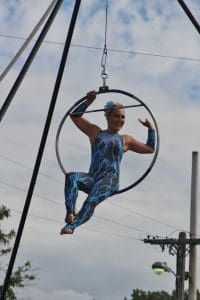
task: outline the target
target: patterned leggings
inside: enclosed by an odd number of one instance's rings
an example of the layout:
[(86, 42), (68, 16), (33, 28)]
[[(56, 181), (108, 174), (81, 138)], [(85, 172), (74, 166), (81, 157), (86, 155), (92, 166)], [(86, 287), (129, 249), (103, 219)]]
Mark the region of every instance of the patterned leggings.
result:
[(75, 219), (72, 224), (68, 224), (67, 227), (73, 230), (90, 219), (93, 213), (96, 206), (101, 202), (110, 196), (116, 191), (118, 190), (118, 179), (110, 177), (103, 178), (95, 182), (93, 178), (86, 173), (80, 172), (73, 172), (66, 174), (65, 185), (65, 203), (68, 214), (75, 212), (76, 201), (78, 196), (78, 190), (82, 191), (88, 194), (88, 195), (80, 211)]

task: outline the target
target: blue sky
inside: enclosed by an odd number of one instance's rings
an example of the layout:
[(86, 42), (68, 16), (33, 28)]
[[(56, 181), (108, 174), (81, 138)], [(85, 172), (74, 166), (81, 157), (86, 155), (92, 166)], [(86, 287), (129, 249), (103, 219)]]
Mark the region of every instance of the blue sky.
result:
[[(19, 291), (20, 299), (33, 300), (54, 299), (63, 300), (67, 297), (73, 300), (121, 300), (125, 295), (128, 299), (133, 288), (173, 291), (175, 285), (174, 278), (168, 274), (156, 278), (150, 267), (155, 260), (167, 261), (169, 266), (176, 269), (175, 257), (170, 256), (167, 250), (162, 252), (160, 248), (144, 244), (141, 240), (147, 234), (164, 237), (177, 237), (180, 230), (189, 231), (191, 166), (192, 151), (199, 151), (199, 115), (200, 103), (199, 74), (200, 70), (199, 35), (183, 11), (177, 1), (137, 1), (123, 0), (109, 1), (107, 45), (109, 49), (107, 61), (108, 81), (109, 87), (129, 91), (143, 100), (153, 112), (159, 125), (161, 142), (158, 160), (149, 176), (139, 185), (126, 193), (110, 198), (97, 208), (91, 221), (81, 227), (71, 237), (60, 237), (59, 232), (64, 223), (64, 202), (63, 195), (64, 177), (58, 165), (55, 153), (55, 137), (60, 122), (67, 109), (90, 90), (97, 90), (102, 83), (100, 66), (102, 50), (94, 47), (104, 48), (105, 11), (103, 1), (93, 0), (82, 0), (72, 42), (70, 50), (48, 138), (27, 221), (18, 254), (16, 264), (22, 263), (25, 258), (30, 259), (35, 267), (39, 268), (38, 279), (33, 287)], [(0, 200), (12, 210), (12, 216), (5, 225), (7, 229), (17, 228), (23, 207), (45, 120), (55, 81), (74, 1), (65, 1), (34, 61), (5, 116), (1, 124), (1, 149)], [(33, 29), (52, 1), (0, 1), (0, 70), (3, 71), (24, 41)], [(67, 120), (61, 134), (61, 153), (63, 162), (70, 171), (80, 169), (87, 171), (90, 159), (89, 141)], [(151, 158), (128, 153), (123, 159), (121, 174), (121, 185), (126, 186), (136, 179), (150, 162)], [(139, 117), (149, 117), (144, 109), (127, 111), (127, 121), (122, 133), (128, 133), (143, 141), (146, 141), (146, 133), (137, 121)], [(2, 104), (33, 46), (32, 42), (1, 83), (1, 102)], [(128, 105), (133, 101), (129, 99), (112, 94), (98, 97), (91, 109), (100, 108), (109, 100), (116, 100)], [(102, 127), (106, 126), (103, 114), (98, 113), (89, 115), (90, 120), (97, 123)], [(199, 19), (199, 2), (194, 0), (186, 0), (188, 5)], [(85, 194), (80, 194), (79, 207), (85, 198)], [(200, 275), (200, 269), (198, 264), (198, 279)]]

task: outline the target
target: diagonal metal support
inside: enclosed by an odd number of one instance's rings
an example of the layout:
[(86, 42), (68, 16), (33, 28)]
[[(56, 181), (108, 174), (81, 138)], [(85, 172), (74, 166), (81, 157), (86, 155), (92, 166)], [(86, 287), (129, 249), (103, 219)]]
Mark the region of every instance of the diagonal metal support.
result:
[(10, 91), (0, 110), (0, 122), (1, 122), (6, 112), (14, 97), (24, 78), (29, 68), (39, 49), (41, 45), (55, 18), (63, 1), (64, 0), (58, 0), (54, 8), (46, 22), (43, 29), (38, 38), (32, 50), (23, 67), (17, 78)]
[(200, 33), (200, 26), (199, 24), (191, 12), (188, 7), (183, 0), (177, 0), (178, 2), (181, 6), (192, 23), (199, 33)]
[(78, 13), (81, 0), (77, 0), (74, 6), (74, 10), (71, 18), (71, 22), (69, 28), (63, 52), (61, 61), (56, 80), (52, 97), (50, 104), (48, 113), (40, 144), (32, 176), (27, 196), (22, 214), (15, 241), (11, 256), (6, 275), (4, 282), (3, 288), (2, 288), (0, 300), (5, 300), (5, 298), (11, 276), (17, 253), (21, 239), (27, 216), (36, 181), (45, 146), (50, 126), (58, 94), (66, 62), (69, 50), (74, 29)]

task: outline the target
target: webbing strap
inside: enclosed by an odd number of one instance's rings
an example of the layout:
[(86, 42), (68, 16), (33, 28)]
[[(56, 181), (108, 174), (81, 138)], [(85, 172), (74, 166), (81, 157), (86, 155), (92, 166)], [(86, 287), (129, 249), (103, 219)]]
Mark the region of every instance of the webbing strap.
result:
[(13, 58), (8, 65), (1, 74), (0, 77), (0, 81), (2, 81), (7, 74), (26, 48), (33, 38), (34, 36), (45, 21), (45, 20), (51, 12), (55, 6), (58, 0), (53, 0), (52, 2), (46, 11), (37, 24), (24, 43), (20, 48), (16, 54)]

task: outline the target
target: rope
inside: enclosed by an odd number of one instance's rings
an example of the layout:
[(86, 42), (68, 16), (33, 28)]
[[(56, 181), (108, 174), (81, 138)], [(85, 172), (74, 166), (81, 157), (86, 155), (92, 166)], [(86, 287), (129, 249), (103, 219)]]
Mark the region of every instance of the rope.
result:
[(108, 11), (108, 0), (106, 0), (106, 14), (105, 27), (104, 42), (104, 46), (101, 62), (102, 71), (101, 73), (101, 77), (103, 81), (103, 87), (106, 87), (106, 80), (108, 76), (107, 72), (106, 74), (106, 69), (107, 53), (107, 27)]
[(24, 43), (18, 51), (11, 61), (5, 69), (1, 74), (0, 77), (0, 81), (2, 81), (7, 74), (23, 52), (26, 48), (33, 38), (34, 36), (42, 25), (55, 6), (58, 1), (59, 0), (53, 0), (52, 2), (44, 14), (35, 27), (28, 37)]

